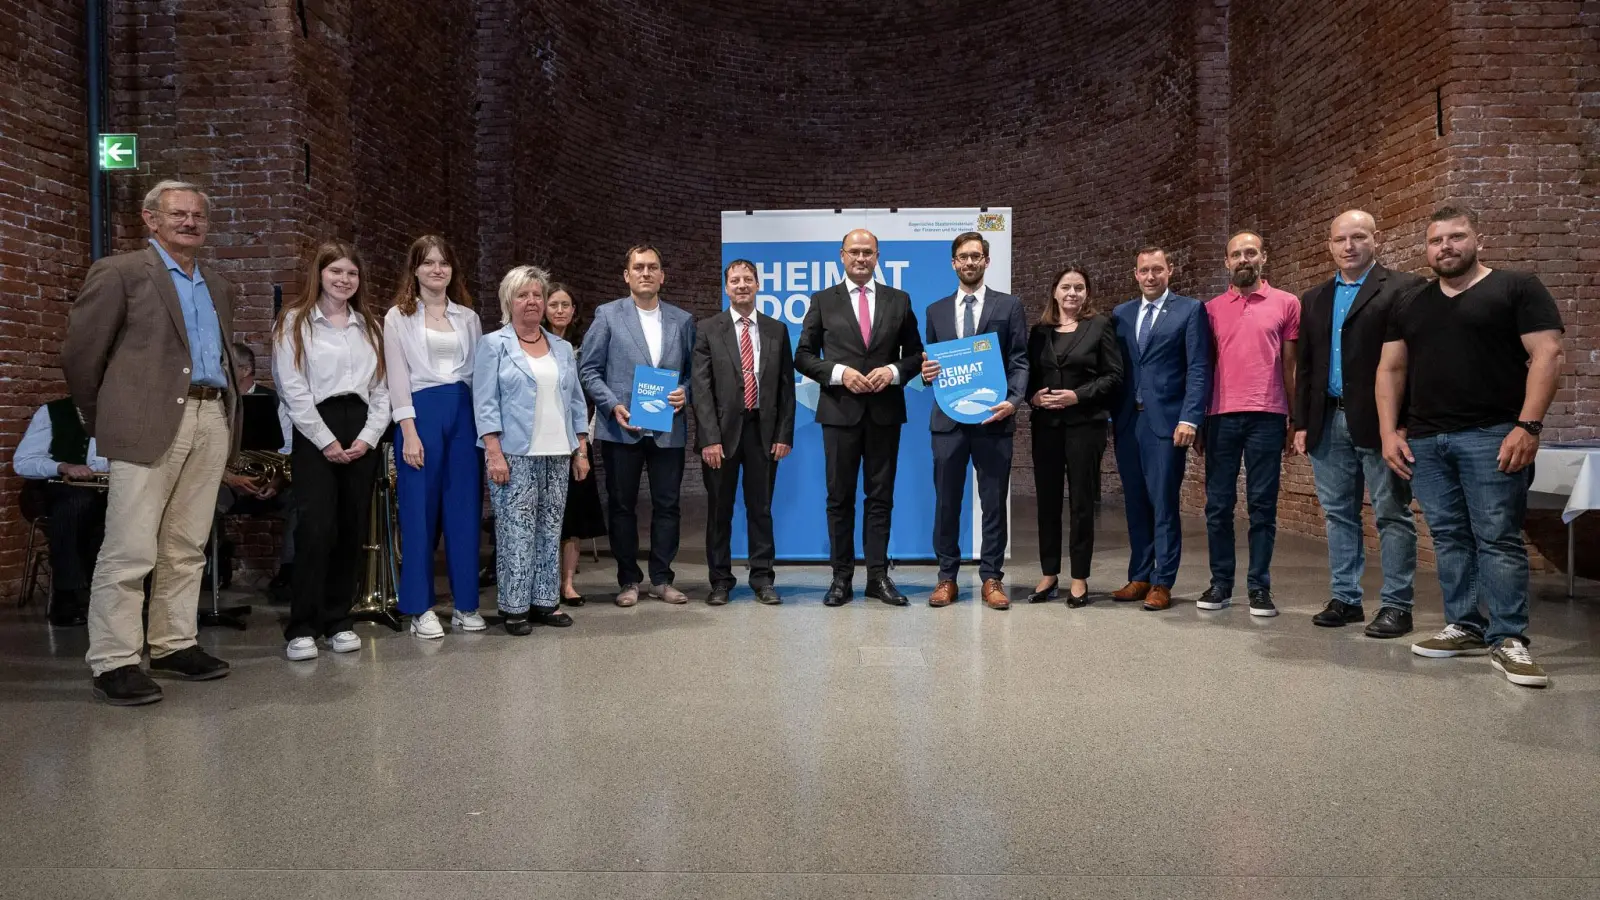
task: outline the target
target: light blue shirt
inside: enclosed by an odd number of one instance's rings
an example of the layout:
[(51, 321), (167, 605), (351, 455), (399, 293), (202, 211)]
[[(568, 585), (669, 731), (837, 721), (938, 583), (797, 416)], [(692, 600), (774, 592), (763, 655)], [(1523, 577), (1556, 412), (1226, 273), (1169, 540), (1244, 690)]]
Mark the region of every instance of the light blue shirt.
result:
[(150, 242), (170, 272), (179, 301), (187, 334), (191, 357), (191, 384), (225, 389), (228, 383), (224, 370), (223, 339), (213, 300), (197, 262), (193, 266), (193, 277), (187, 274), (156, 240), (151, 238)]
[(1346, 282), (1341, 272), (1336, 272), (1334, 278), (1334, 303), (1333, 307), (1328, 379), (1328, 393), (1335, 397), (1343, 397), (1342, 356), (1342, 327), (1372, 267), (1370, 264), (1368, 268), (1355, 282)]

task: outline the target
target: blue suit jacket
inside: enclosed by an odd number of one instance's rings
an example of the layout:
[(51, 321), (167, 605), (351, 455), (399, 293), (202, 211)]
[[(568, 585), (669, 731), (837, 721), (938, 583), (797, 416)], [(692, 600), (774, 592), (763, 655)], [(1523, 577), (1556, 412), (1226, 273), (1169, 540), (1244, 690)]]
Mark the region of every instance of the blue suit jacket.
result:
[[(596, 409), (595, 439), (633, 444), (643, 438), (643, 433), (623, 429), (614, 418), (614, 408), (630, 404), (636, 365), (651, 365), (647, 344), (632, 297), (625, 297), (599, 306), (583, 340), (579, 368), (583, 387)], [(691, 393), (692, 354), (696, 336), (694, 318), (685, 310), (662, 301), (662, 352), (656, 367), (678, 371), (680, 385), (687, 395)], [(675, 415), (672, 432), (653, 435), (657, 445), (663, 447), (686, 447), (686, 410)]]
[[(481, 447), (483, 435), (499, 433), (502, 451), (508, 455), (525, 455), (529, 452), (534, 431), (538, 397), (537, 384), (526, 356), (518, 342), (513, 326), (509, 325), (480, 338), (474, 355), (473, 382), (474, 414)], [(577, 436), (587, 432), (587, 410), (579, 383), (574, 350), (568, 342), (545, 329), (544, 334), (558, 367), (561, 396), (555, 400), (561, 404), (570, 452), (577, 450)]]
[[(1005, 400), (1010, 401), (1019, 411), (1025, 401), (1029, 366), (1027, 355), (1027, 324), (1023, 306), (1018, 297), (987, 288), (975, 334), (994, 333), (998, 337), (1001, 356), (1005, 364), (1008, 385)], [(957, 338), (957, 311), (956, 295), (952, 294), (931, 304), (926, 311), (925, 333), (928, 345)], [(947, 432), (954, 430), (960, 425), (951, 418), (934, 402), (930, 418), (930, 431)], [(993, 433), (1009, 434), (1015, 431), (1016, 418), (1015, 414), (999, 422), (980, 427)]]
[(1135, 335), (1142, 297), (1119, 304), (1113, 312), (1118, 344), (1124, 359), (1124, 377), (1121, 391), (1112, 408), (1114, 431), (1121, 432), (1135, 423), (1135, 397), (1143, 394), (1144, 420), (1160, 436), (1171, 437), (1179, 422), (1188, 422), (1200, 429), (1210, 394), (1211, 370), (1211, 333), (1202, 302), (1170, 292), (1161, 313), (1157, 315), (1144, 353), (1140, 352)]

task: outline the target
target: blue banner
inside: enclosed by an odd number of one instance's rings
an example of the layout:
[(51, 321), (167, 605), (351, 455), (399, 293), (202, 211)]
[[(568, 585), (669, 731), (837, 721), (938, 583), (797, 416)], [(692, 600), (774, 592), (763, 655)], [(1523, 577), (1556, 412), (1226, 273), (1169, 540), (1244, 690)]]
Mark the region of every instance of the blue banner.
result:
[[(978, 225), (980, 210), (938, 211), (943, 221), (924, 230), (915, 217), (936, 211), (789, 212), (724, 214), (723, 266), (738, 258), (755, 262), (759, 281), (757, 308), (787, 325), (792, 345), (797, 342), (812, 294), (844, 280), (840, 249), (844, 234), (855, 227), (870, 227), (881, 240), (876, 280), (908, 292), (921, 334), (925, 334), (926, 307), (953, 292), (958, 282), (951, 264), (951, 238)], [(796, 425), (793, 452), (779, 464), (773, 507), (777, 559), (792, 561), (827, 560), (829, 552), (826, 504), (826, 462), (815, 414), (819, 385), (796, 374)], [(931, 560), (934, 505), (929, 424), (934, 398), (916, 376), (905, 387), (908, 420), (901, 430), (889, 551), (895, 560)], [(748, 551), (742, 498), (735, 505), (732, 553), (742, 558)], [(1009, 288), (1009, 233), (1003, 234), (1003, 278), (989, 281), (999, 290)], [(959, 539), (964, 556), (973, 553), (972, 521), (964, 517)], [(862, 498), (858, 481), (855, 542), (857, 558), (861, 555)], [(970, 480), (963, 500), (966, 509), (972, 509)], [(1008, 209), (1000, 227), (1009, 226)]]
[(634, 382), (629, 408), (629, 424), (649, 432), (672, 432), (675, 412), (668, 401), (668, 395), (679, 386), (680, 372), (641, 365), (637, 365), (635, 371)]
[(925, 349), (929, 358), (940, 363), (941, 370), (933, 386), (934, 396), (941, 409), (955, 421), (965, 424), (981, 424), (993, 415), (991, 408), (1005, 399), (1008, 387), (1005, 369), (999, 350), (996, 336), (991, 332), (970, 337), (928, 345)]

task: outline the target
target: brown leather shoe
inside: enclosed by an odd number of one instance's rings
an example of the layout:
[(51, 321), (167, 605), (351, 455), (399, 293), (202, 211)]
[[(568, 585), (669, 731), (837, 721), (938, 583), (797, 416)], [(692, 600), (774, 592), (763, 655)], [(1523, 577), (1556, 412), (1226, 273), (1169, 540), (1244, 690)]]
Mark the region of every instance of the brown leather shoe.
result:
[(1111, 594), (1113, 600), (1124, 602), (1136, 602), (1144, 599), (1151, 589), (1150, 583), (1141, 581), (1131, 581), (1121, 588)]
[(929, 599), (928, 604), (932, 607), (944, 607), (950, 605), (957, 599), (958, 588), (954, 580), (944, 580), (939, 582)]
[(983, 582), (982, 594), (985, 605), (992, 609), (1001, 610), (1008, 610), (1011, 604), (1003, 583), (998, 579), (988, 579)]
[(1150, 611), (1160, 611), (1169, 609), (1172, 601), (1170, 587), (1157, 585), (1151, 587), (1143, 603), (1143, 609)]

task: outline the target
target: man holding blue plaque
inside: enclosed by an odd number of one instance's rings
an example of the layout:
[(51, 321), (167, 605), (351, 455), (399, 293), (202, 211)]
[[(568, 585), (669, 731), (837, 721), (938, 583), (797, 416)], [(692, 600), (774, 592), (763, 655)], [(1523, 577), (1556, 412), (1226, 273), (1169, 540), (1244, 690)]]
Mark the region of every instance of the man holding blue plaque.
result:
[(868, 230), (858, 229), (846, 235), (840, 250), (847, 278), (841, 283), (815, 293), (811, 298), (794, 355), (795, 368), (820, 386), (815, 419), (822, 428), (827, 470), (827, 510), (833, 580), (823, 599), (826, 606), (841, 606), (853, 598), (855, 495), (859, 473), (865, 495), (862, 541), (869, 576), (865, 595), (899, 607), (909, 602), (888, 576), (888, 547), (901, 425), (907, 421), (903, 385), (918, 374), (923, 347), (908, 294), (874, 279), (879, 250), (877, 238)]
[(958, 291), (927, 308), (926, 337), (929, 346), (921, 368), (923, 380), (936, 388), (936, 403), (930, 415), (936, 501), (933, 543), (939, 564), (939, 581), (928, 602), (931, 607), (947, 607), (960, 596), (955, 579), (961, 563), (959, 532), (969, 460), (975, 472), (983, 530), (978, 544), (983, 603), (991, 609), (1004, 610), (1011, 606), (1003, 582), (1003, 563), (1008, 540), (1007, 498), (1012, 461), (1016, 409), (1026, 394), (1028, 371), (1025, 312), (1018, 297), (988, 289), (983, 281), (990, 261), (988, 241), (974, 231), (960, 234), (952, 243), (952, 264), (960, 283)]
[[(637, 562), (638, 544), (636, 507), (641, 477), (648, 467), (651, 499), (650, 594), (671, 604), (687, 603), (687, 597), (673, 586), (672, 563), (679, 545), (679, 494), (685, 456), (686, 426), (682, 412), (688, 400), (691, 356), (695, 340), (695, 325), (690, 313), (658, 299), (664, 276), (659, 252), (651, 246), (634, 246), (627, 253), (624, 277), (631, 295), (599, 306), (584, 340), (579, 367), (581, 381), (596, 410), (595, 430), (605, 471), (611, 548), (617, 561), (619, 591), (615, 603), (624, 607), (636, 605), (643, 574)], [(634, 410), (652, 417), (650, 421), (633, 422)]]

